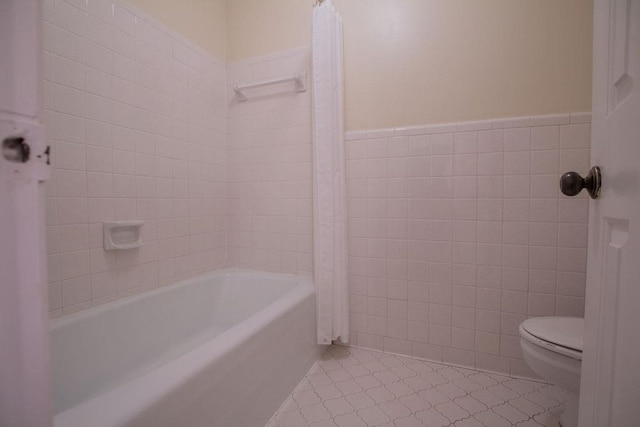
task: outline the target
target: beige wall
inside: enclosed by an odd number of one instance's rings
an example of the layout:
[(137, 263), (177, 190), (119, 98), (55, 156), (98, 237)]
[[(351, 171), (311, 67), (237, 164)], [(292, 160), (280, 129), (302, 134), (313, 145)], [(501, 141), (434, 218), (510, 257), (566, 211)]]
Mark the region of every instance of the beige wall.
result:
[(307, 46), (311, 45), (311, 25), (313, 4), (313, 0), (227, 0), (227, 21), (228, 35), (227, 58), (230, 62), (287, 49)]
[[(347, 130), (356, 130), (514, 116), (547, 114), (591, 110), (592, 0), (485, 0), (478, 2), (462, 0), (334, 0), (343, 17), (345, 37), (345, 73)], [(135, 4), (189, 39), (221, 58), (230, 62), (292, 48), (310, 45), (313, 0), (130, 0)]]
[[(345, 72), (347, 129), (354, 130), (525, 115), (532, 115), (591, 110), (592, 0), (488, 0), (480, 1), (454, 0), (334, 0), (343, 17), (345, 37)], [(312, 0), (232, 0), (227, 3), (228, 29), (227, 57), (230, 62), (285, 49), (310, 45)]]
[(226, 60), (227, 38), (226, 13), (226, 0), (128, 0), (133, 4), (201, 47), (223, 60)]

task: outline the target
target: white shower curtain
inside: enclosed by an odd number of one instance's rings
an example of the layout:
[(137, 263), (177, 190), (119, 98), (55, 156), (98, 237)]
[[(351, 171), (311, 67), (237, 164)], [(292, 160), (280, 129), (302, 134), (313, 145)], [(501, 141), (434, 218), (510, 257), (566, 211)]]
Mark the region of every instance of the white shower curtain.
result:
[(347, 219), (344, 134), (344, 106), (343, 39), (341, 18), (334, 8), (331, 0), (326, 0), (314, 8), (312, 37), (313, 63), (314, 133), (313, 203), (314, 207), (314, 272), (317, 295), (317, 339), (319, 344), (329, 344), (334, 340), (348, 341), (349, 327), (348, 301), (347, 240)]

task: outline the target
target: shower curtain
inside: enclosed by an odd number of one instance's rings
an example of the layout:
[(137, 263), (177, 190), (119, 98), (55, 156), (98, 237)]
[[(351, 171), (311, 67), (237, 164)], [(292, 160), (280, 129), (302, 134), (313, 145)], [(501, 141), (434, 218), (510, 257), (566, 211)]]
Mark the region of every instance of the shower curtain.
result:
[(317, 306), (317, 339), (319, 344), (328, 344), (337, 339), (346, 343), (349, 335), (347, 249), (347, 219), (344, 134), (344, 106), (343, 45), (342, 22), (330, 0), (326, 0), (314, 8), (312, 38), (314, 118), (314, 166), (313, 170), (314, 266)]

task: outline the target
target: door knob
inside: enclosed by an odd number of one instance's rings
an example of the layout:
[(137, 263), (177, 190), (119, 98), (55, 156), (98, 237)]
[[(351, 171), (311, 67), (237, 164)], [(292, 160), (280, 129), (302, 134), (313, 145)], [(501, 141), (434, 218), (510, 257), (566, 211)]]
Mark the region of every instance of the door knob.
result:
[(561, 177), (560, 182), (560, 186), (562, 193), (568, 196), (575, 196), (580, 193), (582, 189), (586, 188), (591, 198), (596, 199), (600, 197), (601, 181), (601, 171), (599, 166), (593, 166), (590, 170), (586, 177), (582, 178), (579, 173), (573, 171), (564, 173)]

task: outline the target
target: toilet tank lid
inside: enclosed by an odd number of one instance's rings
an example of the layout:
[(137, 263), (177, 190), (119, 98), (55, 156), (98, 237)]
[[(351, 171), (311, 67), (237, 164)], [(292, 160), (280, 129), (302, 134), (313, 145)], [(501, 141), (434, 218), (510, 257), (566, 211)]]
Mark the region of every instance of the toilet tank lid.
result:
[(578, 351), (583, 351), (583, 341), (584, 319), (576, 317), (539, 317), (525, 320), (522, 324), (523, 329), (532, 335), (545, 341)]

